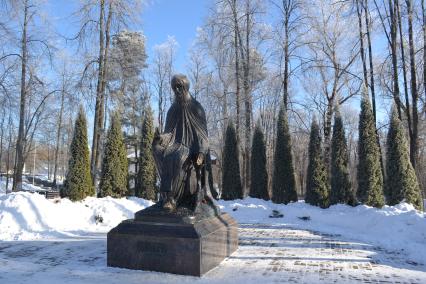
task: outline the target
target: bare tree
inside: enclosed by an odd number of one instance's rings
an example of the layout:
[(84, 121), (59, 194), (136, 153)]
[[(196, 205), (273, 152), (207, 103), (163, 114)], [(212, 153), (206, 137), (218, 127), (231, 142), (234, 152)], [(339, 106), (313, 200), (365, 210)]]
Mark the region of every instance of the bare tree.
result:
[(280, 24), (275, 32), (277, 36), (276, 43), (278, 47), (277, 57), (279, 58), (280, 67), (279, 69), (282, 82), (283, 103), (288, 110), (289, 98), (289, 79), (292, 74), (291, 65), (290, 65), (292, 58), (295, 54), (295, 52), (301, 43), (297, 41), (299, 29), (301, 28), (303, 18), (301, 12), (302, 2), (298, 0), (282, 0), (278, 1), (274, 0), (272, 2), (274, 8), (277, 8), (279, 12)]
[(152, 78), (151, 82), (155, 90), (156, 95), (158, 102), (158, 126), (161, 133), (164, 126), (165, 120), (165, 116), (167, 108), (167, 104), (170, 104), (173, 98), (171, 91), (170, 83), (174, 68), (175, 55), (178, 45), (178, 44), (174, 38), (169, 36), (167, 41), (154, 47), (154, 58), (151, 64), (152, 72)]
[[(88, 60), (84, 67), (83, 78), (87, 76), (92, 65), (96, 64), (96, 84), (94, 126), (92, 143), (91, 160), (91, 167), (92, 181), (96, 186), (98, 172), (100, 167), (101, 157), (101, 150), (105, 121), (107, 77), (107, 68), (110, 55), (109, 53), (111, 40), (111, 35), (117, 32), (130, 23), (136, 21), (136, 16), (140, 10), (140, 0), (104, 0), (96, 1), (84, 0), (75, 15), (80, 18), (81, 23), (79, 31), (72, 39), (79, 41), (80, 47), (90, 46), (91, 48), (96, 46), (97, 55), (93, 54), (88, 56)], [(97, 32), (98, 38), (94, 37)]]
[[(416, 168), (418, 157), (418, 125), (419, 121), (418, 110), (418, 103), (419, 97), (417, 88), (416, 67), (415, 51), (413, 35), (413, 4), (412, 0), (405, 0), (408, 17), (407, 21), (408, 23), (409, 52), (410, 64), (410, 73), (411, 91), (412, 109), (411, 107), (412, 123), (412, 129), (410, 137), (410, 159), (412, 164), (414, 168)], [(407, 113), (410, 113), (409, 108), (407, 104)]]
[(305, 89), (310, 92), (316, 106), (322, 114), (324, 138), (324, 159), (327, 165), (329, 165), (331, 141), (331, 126), (336, 104), (341, 105), (358, 93), (362, 81), (353, 68), (359, 53), (356, 45), (358, 44), (355, 21), (350, 17), (346, 15), (349, 8), (347, 3), (341, 2), (331, 3), (320, 1), (315, 1), (315, 4), (306, 9), (306, 16), (309, 20), (310, 31), (306, 37), (308, 52), (310, 55), (306, 60), (304, 68), (306, 71), (305, 77), (312, 83), (317, 84), (317, 88), (310, 84), (306, 84)]
[[(15, 46), (11, 47), (11, 52), (4, 55), (1, 59), (3, 60), (9, 57), (18, 57), (20, 65), (20, 77), (19, 90), (20, 94), (19, 105), (19, 119), (18, 136), (16, 142), (16, 158), (14, 170), (13, 190), (16, 191), (20, 190), (22, 186), (22, 176), (26, 155), (35, 129), (40, 118), (42, 109), (47, 98), (52, 93), (45, 94), (36, 108), (32, 115), (28, 113), (28, 99), (35, 99), (30, 96), (34, 92), (34, 88), (44, 84), (35, 73), (37, 69), (32, 66), (33, 60), (39, 61), (41, 57), (45, 55), (50, 56), (50, 45), (47, 38), (43, 37), (44, 33), (40, 30), (43, 28), (44, 21), (40, 12), (41, 8), (39, 3), (35, 0), (23, 0), (19, 1), (11, 1), (7, 2), (6, 6), (9, 12), (10, 21), (9, 24), (18, 23), (20, 39), (13, 39), (14, 35), (10, 33), (11, 38), (19, 43)], [(15, 28), (6, 28), (10, 31)]]

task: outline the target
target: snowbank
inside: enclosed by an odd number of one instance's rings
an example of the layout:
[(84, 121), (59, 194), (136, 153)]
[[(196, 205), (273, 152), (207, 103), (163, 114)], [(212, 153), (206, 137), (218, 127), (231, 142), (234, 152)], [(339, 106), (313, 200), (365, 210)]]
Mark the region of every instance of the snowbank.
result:
[[(45, 197), (36, 193), (19, 192), (5, 195), (0, 195), (0, 240), (25, 240), (68, 237), (91, 233), (105, 233), (125, 219), (133, 218), (135, 212), (153, 204), (149, 201), (136, 198), (130, 198), (114, 199), (109, 197), (101, 199), (90, 197), (81, 202), (72, 202), (68, 199), (63, 199), (55, 201), (45, 199)], [(98, 219), (102, 216), (102, 222)]]
[[(362, 241), (375, 246), (379, 246), (391, 250), (403, 250), (413, 261), (426, 264), (426, 214), (418, 211), (410, 204), (404, 203), (394, 206), (386, 206), (381, 209), (374, 208), (363, 205), (355, 207), (344, 205), (334, 205), (327, 209), (318, 208), (301, 202), (283, 205), (257, 199), (249, 198), (243, 200), (229, 201), (220, 201), (222, 210), (228, 212), (241, 223), (264, 223), (278, 225), (287, 225), (294, 228), (309, 229), (332, 234), (338, 234), (354, 240)], [(277, 210), (284, 214), (284, 218), (269, 218), (273, 210)], [(308, 221), (303, 220), (298, 217), (311, 217)]]
[[(221, 208), (236, 218), (239, 223), (258, 223), (276, 225), (285, 225), (294, 228), (310, 229), (326, 233), (339, 234), (347, 238), (391, 250), (403, 250), (411, 260), (420, 263), (426, 264), (426, 214), (418, 212), (411, 205), (404, 203), (392, 207), (386, 206), (381, 209), (364, 206), (352, 207), (344, 205), (336, 205), (326, 209), (322, 209), (300, 202), (287, 205), (280, 205), (258, 199), (248, 198), (243, 200), (229, 201), (219, 201)], [(66, 198), (58, 201), (47, 200), (41, 195), (21, 192), (9, 194), (0, 194), (0, 240), (24, 240), (62, 238), (66, 238), (97, 233), (105, 233), (124, 219), (133, 218), (135, 212), (151, 205), (152, 202), (137, 198), (119, 199), (90, 197), (80, 202), (72, 202)], [(273, 210), (277, 210), (284, 214), (284, 218), (269, 218)], [(308, 221), (303, 220), (298, 217), (311, 217)], [(99, 216), (104, 220), (99, 222)]]

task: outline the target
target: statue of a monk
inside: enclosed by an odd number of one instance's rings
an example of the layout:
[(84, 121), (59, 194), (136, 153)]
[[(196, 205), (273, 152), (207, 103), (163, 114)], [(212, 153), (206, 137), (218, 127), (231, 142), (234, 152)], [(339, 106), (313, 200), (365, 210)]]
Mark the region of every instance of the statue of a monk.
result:
[(160, 179), (160, 200), (158, 205), (163, 209), (172, 212), (181, 207), (187, 208), (194, 212), (201, 203), (209, 205), (216, 210), (208, 183), (206, 181), (206, 166), (209, 161), (209, 147), (206, 116), (203, 108), (199, 102), (189, 94), (189, 82), (186, 76), (180, 74), (173, 76), (171, 82), (171, 86), (176, 98), (167, 113), (165, 128), (164, 133), (160, 135), (157, 130), (153, 142), (153, 153)]

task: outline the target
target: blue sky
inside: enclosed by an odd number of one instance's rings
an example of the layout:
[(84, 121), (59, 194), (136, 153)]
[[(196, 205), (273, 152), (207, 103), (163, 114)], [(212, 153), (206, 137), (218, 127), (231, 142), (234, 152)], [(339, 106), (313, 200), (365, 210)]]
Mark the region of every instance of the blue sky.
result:
[[(184, 71), (186, 64), (185, 62), (188, 51), (195, 37), (197, 27), (201, 26), (204, 18), (207, 14), (208, 6), (211, 1), (205, 0), (147, 0), (140, 15), (140, 24), (133, 29), (138, 30), (142, 30), (147, 39), (147, 45), (146, 50), (149, 56), (152, 54), (154, 45), (162, 43), (166, 41), (168, 36), (174, 36), (179, 45), (176, 56), (176, 71)], [(76, 18), (71, 15), (79, 8), (79, 0), (68, 1), (64, 0), (47, 1), (47, 11), (56, 31), (61, 34), (71, 36), (76, 33), (79, 24)]]
[[(169, 36), (173, 36), (179, 45), (175, 59), (175, 72), (185, 72), (186, 65), (187, 53), (195, 38), (197, 27), (201, 26), (208, 11), (208, 6), (211, 0), (146, 0), (140, 15), (140, 22), (135, 26), (130, 26), (130, 30), (142, 31), (146, 38), (146, 50), (148, 57), (152, 57), (154, 46), (165, 42)], [(79, 10), (80, 0), (50, 0), (46, 2), (47, 7), (46, 12), (53, 31), (61, 35), (69, 38), (75, 36), (81, 23), (78, 22), (78, 18), (74, 13)], [(92, 119), (88, 119), (90, 133), (92, 129)], [(58, 47), (62, 44), (66, 41), (62, 41)], [(92, 110), (88, 109), (89, 113)], [(72, 49), (74, 47), (68, 46)]]
[(142, 29), (147, 38), (147, 49), (148, 55), (152, 54), (153, 46), (166, 41), (168, 35), (174, 36), (179, 45), (177, 52), (176, 63), (176, 71), (183, 72), (185, 68), (187, 52), (191, 46), (196, 34), (196, 28), (202, 25), (203, 20), (207, 13), (208, 5), (210, 1), (204, 0), (151, 0), (142, 13)]

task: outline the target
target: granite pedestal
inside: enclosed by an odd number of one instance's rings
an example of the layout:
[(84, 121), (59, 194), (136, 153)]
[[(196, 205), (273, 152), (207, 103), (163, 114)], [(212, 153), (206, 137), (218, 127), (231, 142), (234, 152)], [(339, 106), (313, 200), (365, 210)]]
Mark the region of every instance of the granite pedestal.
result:
[(219, 264), (225, 258), (231, 255), (238, 248), (238, 234), (236, 221), (226, 213), (202, 219), (190, 218), (173, 214), (145, 214), (141, 211), (135, 214), (135, 219), (126, 220), (110, 231), (107, 236), (107, 266), (163, 272), (185, 275), (201, 276)]

